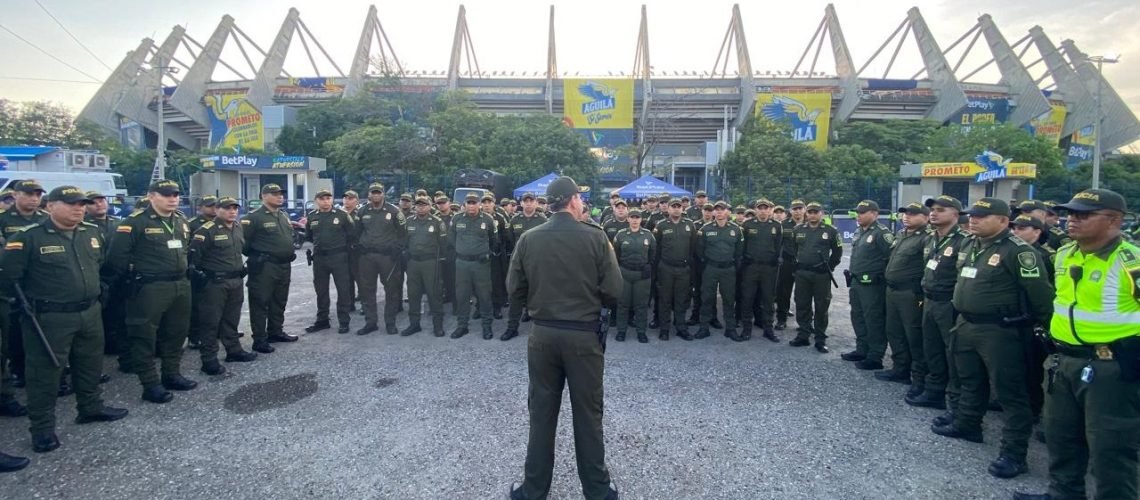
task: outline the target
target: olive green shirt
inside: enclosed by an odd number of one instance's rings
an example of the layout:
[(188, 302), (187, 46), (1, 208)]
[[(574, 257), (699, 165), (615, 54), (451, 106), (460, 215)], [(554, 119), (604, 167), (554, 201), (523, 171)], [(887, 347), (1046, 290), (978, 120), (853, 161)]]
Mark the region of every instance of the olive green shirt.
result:
[(656, 240), (648, 229), (642, 228), (635, 232), (628, 228), (618, 232), (614, 239), (613, 244), (618, 262), (620, 267), (631, 270), (641, 271), (644, 266), (648, 265), (654, 261), (657, 248)]
[(784, 234), (786, 236), (782, 241), (781, 253), (786, 262), (790, 261), (794, 263), (796, 256), (796, 250), (793, 232), (797, 225), (793, 219), (790, 216), (780, 223)]
[(347, 212), (337, 208), (333, 208), (328, 211), (323, 212), (316, 209), (307, 215), (306, 224), (306, 239), (312, 242), (315, 250), (328, 251), (346, 249), (351, 243), (356, 234), (354, 218)]
[(188, 264), (189, 228), (186, 219), (177, 211), (166, 217), (159, 216), (151, 206), (144, 210), (136, 211), (121, 221), (115, 232), (110, 244), (107, 257), (107, 265), (113, 275), (122, 275), (130, 271), (147, 275), (168, 275), (174, 273), (185, 273)]
[(525, 213), (520, 211), (515, 215), (511, 221), (509, 235), (512, 248), (525, 232), (545, 222), (548, 218), (536, 211), (530, 216), (526, 216)]
[(457, 215), (453, 220), (448, 232), (448, 240), (458, 256), (476, 257), (486, 256), (496, 251), (499, 240), (497, 225), (493, 217), (481, 211), (473, 217), (466, 214)]
[(926, 295), (945, 296), (952, 294), (957, 281), (957, 261), (960, 250), (967, 236), (956, 223), (950, 230), (945, 236), (941, 236), (935, 231), (928, 235), (924, 244), (924, 252), (925, 265), (921, 284)]
[(236, 222), (229, 227), (216, 220), (203, 223), (194, 234), (190, 244), (190, 250), (191, 264), (198, 270), (220, 273), (225, 273), (239, 271), (243, 269), (242, 251), (244, 246), (244, 238), (242, 225)]
[[(85, 217), (84, 222), (94, 225), (99, 228), (104, 238), (104, 241), (110, 241), (121, 219), (110, 215), (107, 215), (101, 218), (96, 218), (89, 215)], [(104, 254), (108, 248), (105, 245), (103, 248)]]
[(295, 251), (293, 245), (294, 233), (290, 219), (284, 210), (269, 211), (264, 205), (252, 211), (240, 219), (240, 223), (244, 237), (242, 253), (251, 257), (257, 254), (265, 254), (279, 260), (286, 260), (292, 257)]
[(40, 300), (61, 303), (71, 303), (96, 300), (101, 295), (100, 271), (103, 261), (105, 241), (100, 230), (93, 225), (81, 223), (66, 235), (50, 219), (15, 234), (8, 240), (0, 257), (0, 288), (6, 295), (15, 297), (14, 284), (19, 283), (29, 301)]
[(24, 229), (33, 225), (44, 221), (48, 219), (47, 212), (39, 209), (35, 210), (31, 215), (23, 216), (14, 205), (7, 210), (0, 212), (0, 230), (5, 240), (9, 239), (12, 235)]
[(822, 222), (815, 226), (805, 222), (796, 226), (793, 231), (792, 246), (795, 250), (796, 260), (798, 268), (825, 271), (833, 270), (841, 261), (843, 250), (842, 241), (835, 227)]
[(192, 234), (196, 233), (197, 231), (204, 223), (212, 221), (216, 219), (216, 217), (207, 217), (203, 215), (199, 214), (193, 218), (188, 221), (188, 225), (191, 233)]
[(864, 275), (868, 276), (867, 283), (882, 279), (885, 271), (895, 237), (885, 226), (877, 222), (873, 222), (866, 228), (858, 227), (853, 237), (849, 269), (852, 275), (858, 280), (862, 280)]
[(744, 252), (745, 258), (752, 262), (772, 265), (776, 265), (780, 256), (783, 237), (783, 228), (781, 224), (773, 220), (761, 221), (757, 218), (745, 222), (742, 226), (745, 242), (745, 248)]
[(447, 227), (438, 216), (430, 215), (422, 217), (417, 215), (406, 220), (406, 228), (408, 236), (408, 252), (410, 257), (429, 258), (437, 258), (442, 255), (447, 247)]
[(690, 265), (695, 256), (698, 233), (696, 225), (690, 220), (683, 217), (675, 222), (669, 217), (657, 224), (653, 231), (658, 244), (660, 260), (664, 261), (666, 264), (678, 267)]
[[(1009, 229), (1004, 229), (1000, 234), (987, 239), (972, 237), (967, 240), (959, 254), (957, 264), (959, 273), (953, 297), (954, 308), (964, 314), (983, 315), (989, 317), (1016, 317), (1026, 312), (1044, 326), (1049, 324), (1053, 311), (1054, 288), (1049, 282), (1039, 255), (1033, 247), (1013, 235)], [(1021, 303), (1023, 294), (1029, 311), (1022, 311)]]
[(603, 230), (611, 242), (619, 231), (629, 227), (628, 219), (624, 220), (620, 220), (613, 218), (602, 224)]
[(697, 257), (703, 263), (738, 263), (743, 255), (744, 241), (742, 229), (733, 222), (727, 222), (722, 226), (714, 222), (704, 226), (698, 230), (698, 242), (696, 248)]
[(406, 243), (407, 233), (405, 225), (406, 219), (402, 211), (390, 203), (384, 203), (378, 207), (374, 207), (370, 202), (359, 211), (359, 223), (357, 229), (357, 241), (360, 247), (376, 251), (381, 251), (393, 253), (403, 250)]
[(903, 230), (898, 232), (892, 246), (888, 262), (884, 273), (887, 284), (893, 287), (912, 290), (917, 294), (922, 294), (921, 283), (924, 267), (924, 245), (931, 232), (928, 225), (914, 230)]

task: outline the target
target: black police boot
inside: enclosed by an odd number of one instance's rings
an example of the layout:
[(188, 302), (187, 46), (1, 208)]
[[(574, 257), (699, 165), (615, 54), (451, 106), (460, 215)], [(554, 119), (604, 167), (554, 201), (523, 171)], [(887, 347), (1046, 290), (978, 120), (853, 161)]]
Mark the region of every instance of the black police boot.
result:
[(518, 332), (517, 328), (509, 328), (500, 336), (500, 340), (506, 341), (518, 336)]
[(252, 346), (252, 350), (257, 352), (266, 354), (275, 352), (275, 348), (266, 341), (255, 341)]
[(27, 457), (20, 457), (8, 455), (4, 453), (0, 453), (0, 473), (9, 472), (13, 472), (21, 470), (31, 463)]
[(466, 327), (458, 327), (451, 333), (450, 338), (456, 339), (460, 338), (469, 333), (469, 329)]
[(490, 328), (492, 327), (485, 327), (483, 330), (482, 334), (482, 338), (485, 340), (490, 340), (494, 338), (494, 334), (492, 329)]
[(709, 322), (709, 326), (714, 329), (723, 329), (724, 325), (714, 316), (712, 320)]
[(415, 322), (416, 323), (409, 324), (409, 326), (400, 332), (400, 336), (409, 336), (422, 331), (422, 329), (419, 323)]
[(170, 402), (173, 398), (173, 394), (164, 389), (162, 385), (155, 385), (145, 388), (142, 394), (142, 399), (154, 403), (160, 404)]
[(744, 322), (741, 329), (741, 334), (739, 335), (740, 341), (749, 341), (752, 337), (752, 329), (753, 325), (749, 322)]
[(780, 342), (780, 338), (776, 335), (772, 329), (764, 329), (762, 337), (772, 342), (776, 343)]
[(7, 398), (0, 402), (0, 416), (11, 417), (22, 417), (27, 415), (27, 408), (14, 398)]
[(841, 355), (841, 359), (846, 361), (857, 362), (865, 360), (866, 355), (857, 351), (850, 351)]
[(883, 368), (882, 362), (880, 361), (868, 359), (863, 360), (855, 363), (855, 368), (862, 370), (882, 370)]
[(731, 340), (735, 342), (742, 342), (745, 340), (732, 328), (726, 328), (724, 335)]
[(304, 329), (306, 333), (313, 333), (325, 330), (331, 328), (331, 323), (327, 320), (322, 321), (318, 321)]
[(669, 339), (669, 327), (660, 328), (658, 338), (663, 341), (668, 341)]
[(938, 426), (932, 426), (931, 429), (933, 433), (946, 437), (965, 440), (970, 442), (983, 443), (983, 434), (981, 429), (971, 430), (967, 431), (959, 429), (954, 423), (948, 425)]
[(797, 337), (789, 342), (789, 345), (795, 347), (802, 347), (809, 346), (810, 344), (809, 340), (802, 338)]
[(257, 359), (257, 354), (253, 352), (248, 352), (244, 350), (226, 354), (225, 362), (251, 362)]
[(659, 325), (658, 320), (654, 318), (655, 319), (650, 319), (647, 326), (650, 329), (658, 329)]
[(638, 332), (637, 335), (637, 339), (639, 343), (643, 343), (644, 344), (649, 342), (646, 332)]
[(196, 338), (187, 338), (187, 342), (189, 349), (194, 350), (199, 350), (201, 347), (201, 341)]
[(75, 424), (85, 424), (95, 422), (109, 422), (118, 420), (128, 416), (129, 410), (125, 409), (105, 406), (98, 411), (90, 414), (81, 414), (76, 417)]
[(1005, 479), (1009, 479), (1028, 472), (1028, 468), (1027, 463), (1023, 460), (1019, 460), (1006, 455), (1000, 455), (997, 459), (990, 464), (988, 468), (988, 472), (995, 477)]
[(619, 331), (615, 336), (614, 340), (618, 342), (624, 342), (626, 337), (626, 331)]
[(524, 309), (522, 316), (520, 320), (522, 322), (529, 322), (531, 321), (531, 317), (528, 310)]
[(1052, 500), (1053, 497), (1049, 493), (1043, 494), (1038, 494), (1019, 492), (1014, 492), (1012, 498), (1014, 500)]
[(432, 313), (433, 332), (434, 336), (438, 337), (442, 337), (446, 334), (444, 333), (443, 320), (443, 313)]
[(198, 384), (197, 382), (186, 378), (180, 374), (162, 376), (162, 386), (169, 390), (182, 391), (187, 391), (196, 388)]
[(61, 380), (58, 389), (57, 396), (62, 398), (63, 397), (73, 394), (74, 390), (72, 386), (65, 380)]
[(697, 333), (694, 337), (694, 339), (704, 339), (710, 337), (710, 332), (708, 326), (701, 326)]
[(481, 319), (481, 312), (478, 308), (474, 308), (474, 309), (471, 314), (471, 319)]
[(288, 343), (295, 342), (300, 339), (297, 336), (284, 333), (279, 333), (268, 336), (268, 342), (273, 343)]
[(819, 341), (814, 344), (815, 349), (820, 353), (825, 354), (829, 352), (829, 349), (823, 341)]
[(104, 373), (100, 375), (98, 383), (100, 384), (104, 384), (110, 381), (112, 377), (108, 374)]
[(497, 308), (493, 308), (492, 318), (496, 319), (502, 319), (503, 317), (502, 313), (501, 308), (495, 307)]
[(337, 333), (340, 334), (346, 334), (350, 332), (350, 328), (348, 323), (343, 323), (338, 326), (338, 330)]
[(379, 330), (378, 326), (375, 324), (366, 324), (360, 329), (356, 333), (356, 335), (366, 335), (370, 333), (375, 332)]
[(932, 426), (945, 426), (952, 425), (955, 420), (955, 414), (953, 410), (947, 410), (942, 414), (932, 419)]
[(875, 373), (874, 376), (877, 380), (883, 381), (900, 383), (909, 385), (911, 382), (910, 373), (910, 369), (899, 369), (891, 368), (893, 369), (880, 371)]
[(697, 313), (693, 312), (695, 313), (691, 315), (685, 323), (689, 326), (693, 326), (698, 325), (699, 321), (699, 317)]
[(217, 359), (207, 361), (203, 362), (200, 371), (205, 374), (213, 376), (224, 374), (226, 370)]
[(780, 321), (775, 324), (774, 329), (774, 330), (778, 331), (782, 331), (786, 329), (787, 325), (786, 326), (786, 321)]
[(394, 323), (386, 323), (385, 328), (387, 334), (390, 335), (396, 335), (400, 332), (399, 331)]
[(690, 341), (694, 340), (691, 334), (685, 329), (678, 329), (676, 333), (677, 337), (683, 340)]
[(924, 407), (940, 409), (945, 409), (946, 407), (944, 394), (940, 391), (929, 390), (925, 390), (913, 398), (909, 396), (904, 401), (909, 405), (919, 407)]
[(32, 433), (33, 450), (37, 453), (44, 453), (52, 451), (60, 447), (60, 443), (54, 431), (40, 431)]
[(508, 493), (508, 500), (527, 500), (527, 499), (522, 490), (522, 483), (515, 482), (511, 484)]
[(920, 384), (912, 384), (904, 397), (904, 401), (918, 396), (924, 392), (925, 390), (924, 386)]

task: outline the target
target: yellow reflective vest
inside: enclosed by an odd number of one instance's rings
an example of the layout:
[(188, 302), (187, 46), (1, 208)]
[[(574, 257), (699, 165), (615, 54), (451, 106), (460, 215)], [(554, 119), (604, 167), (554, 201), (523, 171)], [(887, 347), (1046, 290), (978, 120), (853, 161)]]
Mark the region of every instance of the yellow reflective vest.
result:
[(1074, 242), (1063, 246), (1056, 256), (1056, 293), (1050, 331), (1055, 340), (1072, 345), (1109, 343), (1122, 338), (1140, 335), (1140, 248), (1129, 242), (1119, 240), (1098, 252), (1084, 254)]

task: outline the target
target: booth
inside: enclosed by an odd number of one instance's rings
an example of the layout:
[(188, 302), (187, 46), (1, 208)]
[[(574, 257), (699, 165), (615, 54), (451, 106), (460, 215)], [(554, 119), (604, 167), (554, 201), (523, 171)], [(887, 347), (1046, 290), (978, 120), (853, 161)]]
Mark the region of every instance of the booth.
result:
[(1022, 185), (1023, 180), (1036, 179), (1037, 165), (1028, 163), (1015, 163), (990, 150), (977, 155), (974, 162), (932, 163), (910, 164), (900, 166), (900, 176), (903, 180), (899, 190), (898, 206), (914, 201), (922, 201), (942, 195), (954, 196), (967, 206), (973, 201), (985, 197), (994, 197), (1005, 200), (1030, 199), (1033, 193)]
[(548, 187), (551, 183), (559, 177), (556, 173), (551, 173), (532, 182), (518, 188), (513, 191), (514, 199), (519, 200), (524, 194), (529, 192), (539, 196), (545, 195)]
[(204, 170), (191, 176), (190, 189), (192, 197), (209, 195), (234, 197), (239, 200), (259, 200), (262, 185), (273, 183), (280, 185), (285, 191), (287, 200), (304, 202), (312, 199), (316, 192), (322, 189), (332, 189), (332, 180), (319, 178), (319, 174), (326, 169), (326, 160), (322, 158), (298, 156), (238, 155), (211, 155), (200, 158)]
[(623, 199), (643, 199), (652, 196), (658, 196), (665, 194), (674, 197), (691, 196), (692, 193), (647, 174), (636, 180), (626, 185), (611, 192), (611, 194), (618, 193)]

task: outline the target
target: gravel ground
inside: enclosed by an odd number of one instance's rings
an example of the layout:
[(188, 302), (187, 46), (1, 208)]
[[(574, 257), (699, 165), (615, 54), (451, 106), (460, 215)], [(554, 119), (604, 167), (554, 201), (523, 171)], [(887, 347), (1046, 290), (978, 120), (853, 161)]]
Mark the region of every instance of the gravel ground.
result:
[[(411, 337), (338, 335), (334, 330), (304, 335), (314, 307), (309, 268), (296, 264), (285, 328), (303, 338), (249, 364), (228, 364), (225, 376), (207, 377), (198, 371), (197, 351), (186, 352), (183, 372), (202, 383), (196, 390), (177, 394), (173, 404), (157, 405), (141, 402), (136, 379), (116, 372), (109, 357), (106, 366), (114, 379), (103, 387), (108, 404), (130, 408), (131, 415), (120, 422), (75, 426), (74, 397), (63, 398), (58, 405), (60, 449), (45, 455), (33, 454), (24, 419), (0, 419), (0, 450), (32, 457), (34, 463), (22, 472), (0, 475), (0, 498), (401, 498), (464, 499), (503, 498), (510, 481), (521, 480), (527, 434), (525, 342), (532, 324), (524, 322), (521, 336), (509, 342), (483, 341), (477, 331), (459, 340), (432, 337), (426, 316), (426, 331)], [(976, 444), (939, 437), (928, 431), (935, 410), (911, 408), (902, 401), (906, 386), (877, 381), (838, 358), (853, 345), (845, 290), (837, 290), (832, 309), (830, 355), (760, 339), (734, 344), (714, 330), (713, 338), (693, 342), (652, 340), (648, 345), (610, 341), (606, 363), (606, 438), (609, 467), (625, 498), (664, 499), (862, 499), (966, 499), (1007, 498), (1013, 489), (1043, 490), (1046, 482), (1045, 448), (1031, 442), (1029, 475), (1003, 481), (986, 474), (986, 465), (996, 456), (1001, 422), (999, 413), (986, 420), (986, 443)], [(569, 398), (564, 398), (551, 499), (581, 498), (573, 454)], [(353, 330), (363, 324), (363, 317), (353, 314)], [(505, 329), (505, 321), (495, 321), (496, 334)], [(445, 325), (449, 333), (455, 322), (449, 314)]]

